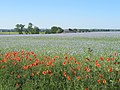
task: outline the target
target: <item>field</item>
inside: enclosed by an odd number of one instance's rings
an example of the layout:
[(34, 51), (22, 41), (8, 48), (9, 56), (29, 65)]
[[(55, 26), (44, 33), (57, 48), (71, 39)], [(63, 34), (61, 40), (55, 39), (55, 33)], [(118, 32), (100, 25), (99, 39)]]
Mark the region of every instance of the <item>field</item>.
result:
[(18, 32), (0, 32), (0, 35), (13, 35), (18, 34)]
[(120, 88), (120, 32), (116, 33), (101, 33), (67, 34), (58, 34), (52, 35), (54, 34), (46, 35), (15, 35), (11, 36), (7, 35), (0, 36), (0, 86), (0, 90), (119, 90)]

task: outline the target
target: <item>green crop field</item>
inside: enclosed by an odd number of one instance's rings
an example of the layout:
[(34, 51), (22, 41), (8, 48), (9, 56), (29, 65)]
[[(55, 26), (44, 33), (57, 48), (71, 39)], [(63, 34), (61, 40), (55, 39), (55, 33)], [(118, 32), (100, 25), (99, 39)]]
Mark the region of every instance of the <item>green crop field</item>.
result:
[(13, 35), (18, 34), (18, 32), (0, 32), (0, 35)]
[(119, 90), (120, 88), (120, 36), (119, 34), (115, 35), (103, 35), (99, 34), (98, 36), (89, 36), (89, 34), (85, 34), (85, 36), (81, 34), (61, 34), (57, 35), (28, 35), (18, 36), (20, 35), (14, 36), (0, 36), (0, 90)]

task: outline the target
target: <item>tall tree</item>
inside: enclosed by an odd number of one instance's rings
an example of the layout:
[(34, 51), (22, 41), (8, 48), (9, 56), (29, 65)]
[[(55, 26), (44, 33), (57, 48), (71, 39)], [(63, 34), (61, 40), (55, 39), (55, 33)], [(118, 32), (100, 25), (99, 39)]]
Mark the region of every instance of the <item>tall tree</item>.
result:
[(39, 34), (40, 29), (36, 26), (34, 26), (33, 30), (34, 28), (34, 34)]
[(25, 25), (19, 24), (17, 24), (15, 29), (19, 34), (23, 34), (24, 28)]
[(33, 34), (34, 34), (33, 28), (33, 24), (31, 23), (29, 23), (28, 26), (28, 28), (27, 28), (30, 33)]

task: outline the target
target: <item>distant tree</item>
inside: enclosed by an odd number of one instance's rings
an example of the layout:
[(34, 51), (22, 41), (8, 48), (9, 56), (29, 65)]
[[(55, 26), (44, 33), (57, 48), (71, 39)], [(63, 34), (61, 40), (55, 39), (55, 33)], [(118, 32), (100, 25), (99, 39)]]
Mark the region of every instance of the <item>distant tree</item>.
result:
[(51, 29), (46, 29), (45, 32), (45, 34), (51, 34)]
[(15, 29), (19, 34), (23, 34), (24, 28), (25, 25), (19, 24), (17, 24)]
[(26, 28), (24, 29), (25, 33), (26, 34), (30, 34), (29, 30)]
[(77, 29), (73, 29), (74, 32), (76, 33), (78, 30)]
[(64, 30), (60, 27), (56, 28), (58, 29), (56, 33), (62, 33)]
[(72, 31), (74, 30), (70, 28), (67, 30)]
[(79, 31), (77, 29), (73, 29), (69, 28), (68, 30), (71, 32), (77, 33), (75, 32)]
[(56, 26), (52, 26), (54, 27), (51, 27), (51, 33), (56, 33), (58, 29)]
[(39, 34), (40, 29), (36, 26), (34, 26), (33, 30), (34, 28), (33, 32), (34, 30), (34, 34)]
[(34, 24), (30, 23), (28, 24), (28, 28), (27, 28), (29, 32), (29, 33), (34, 34), (33, 25)]
[(64, 30), (63, 29), (59, 27), (54, 26), (52, 27), (51, 28), (51, 33), (62, 33)]

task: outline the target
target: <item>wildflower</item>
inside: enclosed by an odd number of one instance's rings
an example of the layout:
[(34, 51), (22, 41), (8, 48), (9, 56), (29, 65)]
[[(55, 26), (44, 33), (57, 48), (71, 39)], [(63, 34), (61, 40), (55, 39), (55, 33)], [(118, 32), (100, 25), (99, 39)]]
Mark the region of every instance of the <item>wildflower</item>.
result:
[(34, 52), (31, 52), (31, 54), (34, 54)]
[(80, 80), (81, 78), (81, 76), (77, 76), (77, 79)]
[(45, 75), (48, 73), (45, 71), (43, 71), (42, 74)]
[(36, 58), (36, 54), (34, 54), (34, 58)]
[(67, 79), (70, 80), (71, 80), (71, 76), (68, 76)]
[(89, 90), (88, 86), (87, 88), (86, 86), (85, 90)]
[(65, 59), (66, 60), (68, 60), (68, 56), (66, 54)]
[(37, 71), (36, 74), (39, 74), (39, 71)]
[(73, 58), (71, 55), (70, 60), (73, 60), (74, 57)]
[(98, 62), (96, 65), (99, 69), (101, 66)]
[(26, 60), (28, 60), (28, 58), (30, 57), (26, 56)]
[(114, 62), (115, 65), (119, 63), (118, 62)]
[(46, 63), (43, 61), (40, 63), (43, 65)]
[(17, 83), (16, 82), (16, 87), (19, 87), (21, 85)]
[(33, 63), (30, 65), (34, 66), (39, 65), (37, 63)]
[(5, 66), (0, 67), (3, 69), (7, 67)]
[(57, 61), (56, 60), (55, 57), (52, 61), (53, 63)]
[(32, 61), (32, 58), (28, 59), (31, 61)]
[(87, 68), (87, 67), (85, 67), (84, 69), (86, 72)]
[(39, 63), (41, 61), (38, 59), (36, 59), (36, 63)]
[(52, 61), (50, 61), (46, 64), (49, 66), (50, 65), (51, 66), (52, 65)]
[(89, 68), (87, 68), (87, 72), (90, 72), (92, 70)]
[(119, 77), (118, 82), (120, 82), (120, 78)]
[(81, 67), (79, 65), (77, 69), (80, 70)]
[(101, 78), (103, 78), (103, 75), (101, 74), (98, 76)]
[(82, 62), (78, 62), (76, 63), (80, 65), (81, 63)]
[(104, 60), (104, 57), (100, 57), (100, 60)]
[(24, 58), (24, 55), (22, 55), (22, 58)]
[(33, 76), (36, 74), (32, 73), (32, 77)]
[(22, 58), (18, 57), (15, 59), (19, 62), (22, 60), (20, 59)]
[(5, 63), (7, 63), (8, 59), (6, 58), (5, 58), (0, 62)]
[(113, 68), (110, 68), (109, 72), (112, 72), (113, 70)]
[(109, 57), (108, 56), (107, 61), (110, 62), (111, 58)]
[(52, 71), (51, 70), (47, 70), (47, 72), (51, 77), (52, 75)]
[(96, 61), (96, 65), (99, 69), (101, 66), (98, 61), (97, 59)]
[(97, 82), (100, 84), (101, 82), (100, 78)]
[(113, 60), (117, 59), (113, 57), (112, 60)]
[(87, 75), (84, 77), (89, 78), (89, 76)]
[(69, 64), (71, 64), (69, 60), (68, 63)]
[(104, 78), (103, 83), (106, 84), (106, 79), (105, 80)]
[(28, 66), (23, 66), (23, 70), (27, 70), (28, 68)]
[(20, 75), (16, 75), (18, 76), (16, 77), (20, 79), (22, 77)]
[(76, 75), (77, 72), (75, 71), (72, 72)]
[(64, 67), (66, 65), (66, 61), (64, 61), (63, 63)]
[(114, 56), (118, 56), (118, 53), (114, 53)]
[(17, 63), (15, 62), (11, 63), (14, 65), (17, 65)]
[(65, 71), (64, 74), (65, 78), (67, 75), (67, 73)]
[(11, 72), (12, 76), (14, 73), (15, 72)]

